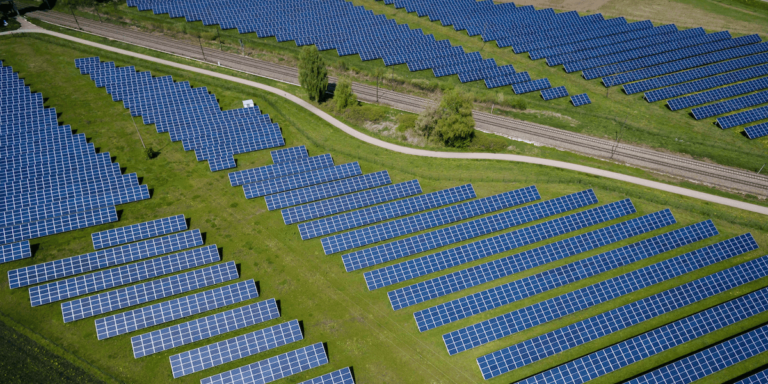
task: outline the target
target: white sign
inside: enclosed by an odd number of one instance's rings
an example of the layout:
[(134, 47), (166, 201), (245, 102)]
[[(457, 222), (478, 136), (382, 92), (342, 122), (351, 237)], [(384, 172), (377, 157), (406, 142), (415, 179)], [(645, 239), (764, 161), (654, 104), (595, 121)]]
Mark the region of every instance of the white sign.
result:
[(253, 100), (249, 99), (250, 100), (244, 100), (243, 102), (243, 106), (244, 108), (248, 108), (251, 107), (251, 108), (255, 106)]

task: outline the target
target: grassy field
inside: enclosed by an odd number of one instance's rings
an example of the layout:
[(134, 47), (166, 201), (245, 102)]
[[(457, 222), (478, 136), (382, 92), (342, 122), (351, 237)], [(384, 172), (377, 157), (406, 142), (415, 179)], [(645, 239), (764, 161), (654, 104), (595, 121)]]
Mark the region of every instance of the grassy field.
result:
[[(191, 227), (205, 231), (207, 242), (223, 248), (223, 260), (237, 261), (243, 278), (259, 281), (262, 299), (275, 297), (281, 302), (282, 318), (265, 326), (292, 319), (303, 320), (306, 340), (174, 381), (167, 362), (170, 355), (247, 332), (235, 332), (136, 360), (131, 356), (130, 334), (98, 342), (92, 320), (63, 324), (58, 304), (30, 308), (26, 290), (0, 289), (0, 321), (36, 343), (28, 345), (48, 351), (48, 361), (60, 358), (85, 373), (81, 382), (98, 381), (144, 383), (191, 383), (208, 376), (316, 342), (327, 342), (331, 364), (282, 381), (298, 382), (351, 364), (358, 383), (483, 383), (474, 360), (478, 356), (575, 321), (764, 254), (761, 249), (557, 321), (449, 358), (440, 340), (443, 333), (745, 232), (751, 232), (762, 246), (768, 244), (768, 225), (761, 216), (596, 177), (535, 166), (502, 162), (426, 159), (394, 154), (353, 139), (282, 98), (242, 86), (115, 55), (44, 36), (0, 37), (0, 58), (15, 68), (36, 92), (44, 92), (47, 107), (56, 107), (62, 124), (69, 124), (117, 159), (126, 172), (136, 172), (153, 191), (152, 199), (119, 207), (121, 222), (34, 240), (40, 247), (33, 258), (0, 266), (0, 285), (7, 287), (7, 270), (91, 251), (90, 232), (182, 213), (191, 219)], [(310, 154), (332, 153), (337, 164), (358, 160), (365, 172), (389, 170), (394, 183), (417, 178), (426, 192), (471, 182), (481, 197), (536, 184), (544, 200), (593, 187), (602, 204), (630, 197), (638, 210), (637, 216), (670, 207), (678, 220), (676, 226), (647, 234), (644, 238), (707, 219), (713, 219), (721, 234), (714, 238), (483, 314), (421, 335), (415, 328), (411, 312), (436, 304), (432, 301), (404, 311), (392, 312), (383, 289), (368, 293), (360, 273), (345, 273), (338, 255), (324, 256), (319, 240), (300, 242), (296, 227), (284, 227), (279, 212), (268, 212), (262, 199), (244, 200), (241, 189), (229, 187), (225, 172), (210, 173), (206, 163), (195, 162), (193, 153), (184, 152), (179, 143), (171, 144), (166, 134), (157, 134), (152, 126), (137, 125), (144, 142), (160, 151), (160, 157), (147, 161), (128, 112), (74, 68), (73, 59), (96, 55), (120, 65), (135, 65), (138, 70), (151, 70), (154, 75), (173, 75), (177, 81), (188, 80), (195, 86), (206, 86), (218, 96), (223, 109), (238, 108), (242, 99), (252, 99), (281, 126), (288, 145), (307, 145)], [(599, 382), (616, 382), (768, 321), (766, 313), (609, 376)], [(768, 278), (579, 348), (574, 353), (583, 354), (768, 284)], [(554, 365), (564, 357), (559, 357), (487, 382), (494, 384), (509, 382)], [(561, 262), (538, 268), (443, 298), (448, 300), (549, 269)], [(268, 151), (236, 156), (239, 169), (270, 164)], [(760, 356), (716, 377), (719, 382), (763, 364)], [(20, 342), (7, 347), (22, 357), (26, 347)], [(603, 248), (566, 260), (570, 262), (608, 250)], [(65, 382), (65, 373), (55, 373), (61, 377), (53, 382)], [(617, 247), (639, 239), (618, 242)], [(9, 382), (31, 382), (10, 378)]]
[[(571, 94), (589, 93), (593, 105), (577, 108), (572, 107), (567, 98), (544, 102), (537, 92), (524, 95), (514, 95), (510, 87), (488, 90), (481, 81), (462, 85), (456, 76), (435, 78), (431, 71), (409, 72), (404, 64), (387, 68), (385, 86), (399, 91), (435, 97), (441, 90), (458, 87), (474, 94), (479, 108), (490, 110), (494, 104), (497, 111), (516, 118), (601, 137), (615, 138), (621, 130), (621, 141), (689, 155), (695, 158), (756, 171), (767, 161), (768, 137), (749, 141), (743, 134), (743, 128), (722, 130), (713, 125), (714, 118), (697, 121), (688, 115), (689, 110), (671, 112), (661, 103), (647, 104), (639, 94), (627, 96), (617, 86), (607, 90), (597, 80), (585, 81), (577, 74), (566, 74), (561, 67), (548, 67), (541, 61), (532, 61), (525, 55), (516, 55), (509, 49), (498, 49), (494, 43), (484, 44), (479, 37), (471, 37), (439, 24), (373, 0), (352, 0), (356, 5), (360, 5), (415, 28), (419, 28), (439, 39), (450, 39), (453, 44), (463, 46), (467, 52), (481, 51), (484, 57), (496, 59), (498, 64), (513, 64), (518, 71), (527, 71), (535, 78), (548, 77), (553, 86), (565, 85)], [(133, 27), (196, 41), (198, 36), (210, 46), (239, 52), (241, 38), (253, 57), (294, 66), (300, 49), (292, 42), (277, 43), (274, 38), (259, 39), (253, 34), (239, 35), (236, 30), (221, 31), (217, 26), (204, 27), (201, 22), (189, 23), (183, 18), (171, 19), (166, 15), (153, 15), (151, 11), (139, 12), (121, 2), (113, 2), (99, 8), (101, 18)], [(349, 76), (360, 82), (374, 83), (373, 73), (376, 68), (384, 68), (381, 60), (362, 62), (357, 55), (340, 58), (334, 50), (322, 53), (335, 75)], [(700, 12), (713, 15), (719, 9), (703, 7)], [(81, 17), (98, 18), (94, 13), (80, 12)], [(719, 28), (710, 23), (702, 23), (708, 30), (712, 31)], [(528, 107), (525, 111), (511, 107), (522, 103)]]

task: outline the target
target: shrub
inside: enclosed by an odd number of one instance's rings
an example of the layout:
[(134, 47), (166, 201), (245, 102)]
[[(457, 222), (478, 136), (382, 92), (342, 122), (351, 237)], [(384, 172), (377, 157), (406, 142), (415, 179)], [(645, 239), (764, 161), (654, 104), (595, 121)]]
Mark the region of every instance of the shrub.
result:
[(352, 92), (351, 83), (350, 79), (340, 79), (338, 83), (334, 92), (334, 98), (336, 109), (337, 111), (341, 111), (349, 107), (356, 106), (357, 104), (357, 96)]
[(444, 94), (439, 104), (430, 106), (419, 116), (415, 123), (416, 130), (429, 140), (433, 136), (438, 139), (445, 145), (451, 147), (463, 148), (468, 146), (474, 136), (474, 132), (475, 122), (472, 116), (473, 101), (471, 95), (463, 93), (457, 90), (453, 90)]
[(299, 57), (299, 79), (301, 87), (306, 90), (310, 100), (317, 101), (321, 101), (327, 89), (328, 84), (327, 69), (324, 61), (317, 50), (316, 46), (312, 45), (303, 48)]
[(410, 81), (411, 85), (415, 87), (416, 88), (427, 91), (433, 91), (437, 89), (437, 84), (424, 79), (414, 79)]
[(386, 111), (382, 108), (374, 105), (364, 104), (363, 105), (346, 109), (344, 114), (345, 118), (357, 124), (363, 124), (367, 122), (378, 122), (382, 120), (386, 117)]
[(521, 98), (516, 98), (508, 101), (508, 105), (512, 108), (520, 110), (526, 110), (527, 108), (527, 104), (525, 100)]
[(402, 114), (397, 117), (398, 123), (396, 130), (397, 131), (402, 133), (415, 128), (415, 124), (418, 117), (418, 115), (410, 114)]

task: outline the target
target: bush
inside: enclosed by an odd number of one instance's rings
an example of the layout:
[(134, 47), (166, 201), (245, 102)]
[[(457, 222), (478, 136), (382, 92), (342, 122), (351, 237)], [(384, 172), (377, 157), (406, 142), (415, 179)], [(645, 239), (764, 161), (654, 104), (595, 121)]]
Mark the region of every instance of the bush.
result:
[(351, 83), (350, 79), (340, 79), (338, 83), (334, 92), (334, 98), (336, 110), (340, 112), (341, 111), (349, 107), (356, 106), (357, 104), (357, 96), (352, 92)]
[(415, 124), (418, 117), (418, 115), (410, 114), (402, 114), (397, 117), (398, 123), (396, 130), (397, 131), (402, 133), (415, 128)]
[(508, 101), (508, 105), (512, 108), (520, 110), (526, 110), (527, 108), (527, 104), (525, 100), (521, 98), (516, 98)]
[(368, 104), (346, 109), (343, 116), (348, 120), (361, 125), (367, 122), (378, 122), (382, 120), (386, 117), (386, 111), (381, 107)]
[(299, 57), (299, 79), (301, 87), (306, 90), (310, 100), (317, 101), (321, 101), (327, 89), (328, 84), (327, 69), (324, 61), (317, 50), (316, 46), (312, 45), (303, 48)]
[(414, 79), (410, 81), (411, 85), (415, 87), (416, 88), (427, 91), (433, 91), (437, 89), (438, 87), (436, 83), (423, 79)]
[(416, 130), (429, 140), (433, 136), (449, 147), (464, 148), (468, 146), (474, 136), (474, 132), (475, 122), (472, 116), (473, 101), (471, 95), (463, 93), (457, 90), (453, 90), (444, 94), (441, 101), (437, 106), (433, 105), (428, 107), (418, 118), (415, 123)]

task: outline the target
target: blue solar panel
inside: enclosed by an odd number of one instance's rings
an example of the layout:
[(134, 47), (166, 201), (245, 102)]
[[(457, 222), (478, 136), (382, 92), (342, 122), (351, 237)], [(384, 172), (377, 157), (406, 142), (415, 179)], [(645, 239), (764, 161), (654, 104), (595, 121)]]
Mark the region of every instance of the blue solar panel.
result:
[(123, 266), (38, 286), (31, 287), (29, 291), (31, 303), (33, 307), (123, 285), (211, 263), (221, 259), (215, 244), (208, 246)]
[(522, 189), (508, 192), (423, 213), (340, 234), (322, 239), (322, 243), (327, 255), (328, 254), (374, 243), (447, 224), (533, 201), (540, 198), (534, 186)]
[(238, 272), (234, 262), (230, 261), (204, 268), (147, 282), (62, 303), (62, 312), (65, 323), (141, 304), (228, 281), (238, 279)]
[[(579, 384), (607, 374), (630, 364), (657, 354), (735, 323), (762, 312), (768, 310), (768, 287), (685, 318), (575, 360), (520, 382), (527, 384), (550, 382), (553, 376), (559, 377), (558, 382)], [(488, 360), (479, 365), (485, 379), (499, 375), (498, 366), (494, 360)]]
[(540, 90), (546, 89), (551, 87), (550, 81), (546, 78), (531, 81), (513, 84), (512, 85), (513, 91), (517, 94), (523, 94)]
[(180, 231), (187, 230), (187, 224), (184, 215), (178, 215), (132, 225), (94, 233), (91, 235), (95, 250), (123, 244)]
[(83, 212), (14, 226), (5, 227), (0, 229), (0, 244), (15, 242), (37, 238), (45, 236), (70, 231), (111, 222), (118, 221), (117, 214), (115, 207), (109, 207)]
[[(675, 219), (668, 210), (664, 210), (599, 229), (590, 232), (486, 263), (392, 291), (388, 295), (394, 311), (399, 309), (498, 279), (541, 265), (635, 236), (675, 223)], [(431, 328), (421, 326), (421, 316), (418, 311), (415, 316), (421, 331)], [(429, 314), (430, 310), (425, 310), (425, 314)]]
[(478, 241), (430, 255), (410, 260), (368, 272), (364, 274), (369, 291), (456, 266), (501, 252), (509, 250), (563, 234), (592, 225), (597, 222), (606, 221), (599, 217), (607, 215), (615, 217), (624, 216), (623, 212), (630, 211), (634, 212), (634, 208), (629, 200), (624, 200), (566, 216), (500, 235)]
[(101, 250), (77, 256), (52, 261), (8, 271), (9, 284), (11, 289), (37, 284), (130, 262), (135, 261), (202, 245), (203, 241), (200, 231), (197, 229), (180, 233), (113, 248)]
[(420, 194), (422, 190), (418, 181), (414, 179), (409, 181), (334, 198), (304, 205), (296, 207), (283, 209), (281, 212), (285, 224), (288, 225), (338, 213), (369, 206), (393, 200)]
[(274, 164), (278, 164), (296, 160), (308, 157), (308, 153), (306, 147), (303, 145), (300, 146), (271, 151), (270, 154)]
[(768, 351), (768, 325), (767, 325), (726, 341), (653, 371), (628, 382), (628, 384), (639, 384), (646, 383), (663, 384), (667, 383), (686, 384), (706, 377), (714, 373), (721, 371), (738, 363)]
[(301, 328), (297, 319), (291, 321), (232, 338), (175, 355), (170, 356), (170, 362), (174, 378), (182, 377), (186, 375), (270, 350), (303, 339)]
[(382, 171), (373, 173), (303, 188), (282, 193), (266, 196), (265, 199), (268, 210), (273, 210), (310, 202), (380, 186), (390, 184), (391, 180), (387, 171)]
[(323, 155), (299, 159), (287, 162), (234, 172), (229, 173), (229, 179), (232, 186), (237, 186), (245, 184), (258, 182), (266, 180), (319, 169), (331, 167), (334, 165), (333, 160), (330, 154)]
[[(498, 363), (502, 361), (499, 356), (528, 356), (527, 359), (504, 360), (504, 367), (498, 370), (502, 372), (516, 369), (587, 343), (591, 341), (692, 304), (763, 277), (768, 274), (768, 258), (764, 257), (685, 284), (625, 305), (534, 338), (479, 358), (479, 362), (492, 359)], [(642, 287), (646, 287), (664, 280), (676, 277), (692, 270), (688, 265), (662, 262), (654, 265), (668, 264), (656, 269), (645, 267), (646, 273), (655, 281), (649, 282), (643, 281)], [(619, 293), (611, 292), (612, 288), (604, 285), (595, 293), (601, 299), (589, 306), (609, 300), (601, 295), (607, 295), (614, 297), (640, 289), (626, 285), (618, 285)], [(534, 326), (530, 323), (519, 327), (515, 332)], [(578, 307), (568, 312), (584, 309), (587, 305), (577, 303)], [(612, 280), (621, 284), (632, 284), (635, 280), (623, 281)], [(561, 316), (565, 315), (561, 309), (555, 308), (557, 315)], [(661, 273), (665, 278), (655, 277), (653, 273)], [(692, 268), (705, 266), (700, 264)], [(545, 305), (552, 305), (549, 300)], [(709, 265), (713, 262), (703, 263)]]
[(553, 88), (547, 89), (541, 91), (541, 95), (544, 100), (550, 100), (565, 97), (569, 95), (567, 90), (565, 86), (561, 86)]
[[(460, 186), (451, 188), (388, 203), (342, 214), (301, 224), (298, 226), (302, 239), (306, 240), (327, 234), (362, 226), (446, 205), (477, 197), (470, 183)], [(325, 246), (326, 239), (323, 238), (324, 250), (328, 251)]]
[[(760, 78), (758, 79), (744, 82), (691, 95), (674, 99), (668, 101), (668, 106), (673, 110), (677, 110), (732, 97), (768, 88), (768, 78)], [(701, 109), (694, 109), (694, 118), (702, 114), (695, 111)], [(711, 105), (702, 108), (713, 108)], [(766, 66), (766, 73), (768, 73), (768, 66)]]
[(583, 191), (501, 213), (427, 233), (342, 255), (342, 259), (348, 272), (426, 251), (505, 229), (596, 203), (596, 199), (591, 191)]
[[(644, 99), (649, 102), (654, 102), (659, 100), (672, 98), (717, 87), (750, 79), (764, 75), (768, 75), (768, 65), (763, 65), (756, 67), (752, 67), (733, 72), (729, 72), (724, 74), (668, 87), (644, 93)], [(630, 86), (635, 84), (629, 84), (624, 86), (625, 90)], [(671, 104), (670, 107), (675, 108)], [(675, 109), (681, 109), (682, 107)]]
[(32, 256), (31, 251), (30, 244), (27, 240), (22, 242), (13, 243), (0, 246), (0, 263), (4, 263), (25, 258), (29, 258)]
[(752, 126), (750, 126), (745, 128), (745, 132), (750, 139), (754, 139), (768, 135), (768, 122)]
[(764, 91), (716, 103), (692, 109), (692, 113), (697, 120), (714, 116), (754, 106), (766, 103), (768, 102), (768, 91)]
[(588, 104), (592, 104), (590, 99), (586, 93), (582, 94), (575, 95), (570, 97), (570, 99), (573, 105), (576, 107)]
[(230, 310), (158, 330), (131, 338), (134, 357), (138, 358), (149, 355), (236, 330), (277, 318), (280, 316), (277, 305), (274, 299), (264, 301)]
[(726, 129), (741, 125), (746, 124), (765, 119), (768, 119), (768, 106), (764, 106), (758, 108), (722, 117), (717, 118), (716, 123), (722, 129)]
[(96, 320), (97, 338), (100, 340), (132, 332), (172, 321), (255, 298), (259, 295), (253, 280), (245, 281), (221, 287), (168, 301), (102, 318)]
[(221, 156), (208, 158), (209, 168), (211, 172), (214, 172), (227, 169), (236, 168), (236, 162), (233, 156), (229, 155), (223, 155)]
[(734, 384), (757, 384), (764, 383), (768, 382), (768, 369), (767, 369), (750, 376)]
[(267, 383), (329, 363), (323, 343), (317, 343), (312, 345), (283, 354), (210, 377), (201, 380), (201, 384), (220, 384), (237, 382), (242, 384), (259, 383)]
[[(673, 24), (650, 28), (644, 28), (627, 33), (614, 34), (595, 39), (584, 40), (569, 44), (565, 44), (537, 50), (529, 51), (529, 55), (531, 59), (535, 60), (543, 58), (547, 58), (547, 64), (551, 66), (579, 60), (589, 57), (595, 57), (594, 54), (598, 52), (606, 55), (614, 52), (630, 49), (623, 43), (636, 41), (647, 42), (651, 37), (662, 36), (672, 37), (679, 29)], [(605, 47), (613, 48), (608, 50), (599, 50)], [(578, 55), (581, 52), (589, 53), (586, 55)]]
[(346, 367), (339, 370), (299, 383), (301, 384), (355, 384), (351, 371), (349, 367)]
[(362, 173), (358, 163), (354, 162), (327, 168), (260, 182), (243, 185), (245, 195), (248, 199), (277, 193), (327, 182), (359, 175)]

